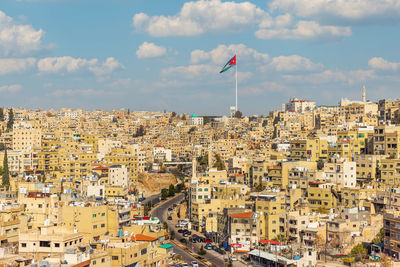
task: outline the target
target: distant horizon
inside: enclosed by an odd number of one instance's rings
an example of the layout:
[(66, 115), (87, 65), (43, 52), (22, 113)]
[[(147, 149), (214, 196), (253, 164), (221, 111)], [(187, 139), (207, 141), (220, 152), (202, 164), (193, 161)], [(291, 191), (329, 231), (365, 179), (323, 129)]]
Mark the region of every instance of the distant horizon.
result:
[(264, 114), (279, 108), (278, 103), (283, 103), (293, 96), (312, 100), (325, 105), (334, 105), (340, 97), (359, 100), (362, 86), (366, 85), (368, 99), (377, 99), (384, 95), (390, 98), (400, 98), (399, 83), (400, 55), (397, 51), (400, 46), (400, 9), (395, 3), (378, 3), (353, 1), (323, 0), (310, 7), (310, 1), (263, 0), (235, 1), (214, 0), (210, 1), (120, 1), (98, 0), (95, 5), (89, 0), (72, 1), (24, 0), (4, 0), (0, 12), (0, 43), (0, 99), (11, 106), (54, 108), (63, 106), (86, 109), (107, 109), (129, 107), (139, 110), (173, 110), (197, 113), (229, 114), (229, 107), (235, 105), (235, 72), (233, 68), (221, 74), (219, 72), (225, 63), (236, 53), (237, 57), (239, 108), (245, 114)]

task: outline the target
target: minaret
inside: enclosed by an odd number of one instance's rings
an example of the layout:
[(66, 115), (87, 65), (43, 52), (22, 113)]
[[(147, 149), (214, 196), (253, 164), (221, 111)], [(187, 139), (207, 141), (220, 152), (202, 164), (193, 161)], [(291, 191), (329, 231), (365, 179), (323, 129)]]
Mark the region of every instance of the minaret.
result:
[(197, 174), (196, 176), (197, 168), (197, 161), (196, 154), (195, 152), (192, 158), (192, 182), (193, 182), (197, 180)]
[(366, 91), (365, 86), (363, 86), (362, 95), (362, 100), (365, 104), (366, 100)]

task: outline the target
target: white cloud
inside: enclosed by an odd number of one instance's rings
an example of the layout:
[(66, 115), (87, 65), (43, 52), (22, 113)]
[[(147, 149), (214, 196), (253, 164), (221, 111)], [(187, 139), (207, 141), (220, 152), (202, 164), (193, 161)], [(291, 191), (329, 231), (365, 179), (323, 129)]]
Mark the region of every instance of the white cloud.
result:
[(273, 58), (271, 63), (270, 63), (268, 67), (270, 67), (276, 70), (277, 71), (311, 71), (318, 70), (323, 68), (323, 65), (318, 63), (313, 63), (310, 59), (297, 55), (291, 55), (289, 56), (280, 56)]
[(111, 73), (119, 69), (124, 69), (125, 67), (114, 58), (112, 57), (108, 57), (110, 58), (107, 58), (105, 62), (104, 62), (99, 66), (93, 66), (89, 67), (89, 70), (93, 72), (95, 75), (100, 76), (106, 75)]
[(0, 58), (0, 75), (10, 74), (11, 73), (22, 72), (34, 67), (36, 62), (36, 58)]
[(43, 49), (42, 48), (42, 39), (44, 35), (44, 31), (42, 29), (36, 30), (30, 25), (21, 25), (16, 23), (11, 17), (7, 16), (4, 12), (0, 11), (0, 53), (4, 55), (23, 55)]
[(0, 86), (0, 92), (4, 92), (13, 93), (20, 91), (22, 88), (22, 86), (18, 84), (13, 84), (15, 85), (8, 85)]
[(66, 56), (62, 57), (52, 57), (46, 58), (39, 60), (38, 65), (38, 67), (39, 71), (53, 73), (65, 71), (70, 72), (75, 72), (84, 67), (96, 65), (98, 61), (97, 59), (93, 59), (89, 60), (80, 58), (73, 58), (69, 56)]
[(260, 95), (264, 93), (267, 93), (282, 92), (288, 89), (287, 88), (287, 87), (283, 85), (279, 84), (275, 82), (264, 82), (257, 86), (240, 88), (239, 93), (243, 95)]
[(181, 79), (198, 79), (206, 77), (215, 76), (217, 75), (219, 70), (215, 66), (203, 64), (199, 64), (201, 65), (196, 65), (182, 66), (172, 67), (164, 69), (161, 72), (162, 76), (167, 77), (178, 77)]
[(80, 90), (81, 89), (68, 89), (66, 90), (57, 90), (52, 92), (47, 95), (49, 96), (53, 96), (57, 97), (66, 96), (90, 96), (101, 95), (105, 93), (103, 90), (84, 89)]
[(215, 0), (207, 1), (202, 0), (194, 2), (189, 2), (185, 3), (179, 13), (174, 16), (149, 16), (143, 13), (133, 15), (133, 25), (137, 30), (147, 32), (152, 36), (162, 37), (163, 36), (194, 36), (202, 34), (206, 32), (215, 32), (219, 31), (228, 32), (235, 32), (245, 30), (253, 25), (262, 21), (264, 17), (268, 16), (265, 11), (257, 7), (253, 3), (247, 2), (236, 3), (234, 2), (221, 2), (221, 0)]
[(396, 0), (311, 0), (275, 0), (271, 2), (270, 7), (271, 11), (279, 10), (282, 11), (289, 12), (301, 17), (314, 18), (321, 20), (336, 21), (340, 23), (344, 20), (348, 21), (367, 20), (374, 20), (378, 19), (380, 20), (397, 19), (398, 21), (400, 14), (400, 2)]
[(389, 70), (394, 71), (398, 70), (400, 66), (400, 62), (390, 62), (386, 60), (381, 57), (374, 57), (369, 60), (368, 63), (369, 66), (374, 69), (385, 70)]
[(300, 83), (307, 84), (305, 83), (314, 84), (341, 83), (352, 84), (358, 82), (365, 82), (368, 80), (377, 79), (373, 70), (355, 70), (346, 72), (344, 71), (338, 71), (326, 70), (320, 73), (316, 73), (305, 75), (281, 75), (284, 79), (290, 82)]
[(325, 25), (321, 25), (317, 22), (313, 21), (306, 21), (302, 20), (295, 23), (292, 19), (288, 18), (291, 16), (287, 16), (283, 18), (277, 17), (276, 21), (269, 24), (260, 24), (260, 29), (255, 32), (255, 36), (260, 39), (277, 39), (292, 40), (321, 39), (334, 39), (346, 37), (351, 36), (352, 32), (351, 27), (335, 26)]
[(145, 43), (141, 44), (136, 52), (136, 54), (139, 59), (148, 58), (160, 57), (165, 55), (167, 51), (165, 47), (156, 45), (153, 43), (143, 42)]
[(55, 57), (45, 58), (38, 61), (38, 68), (40, 72), (48, 73), (69, 72), (75, 72), (81, 70), (88, 70), (94, 73), (95, 75), (100, 76), (112, 73), (114, 71), (120, 68), (125, 68), (115, 58), (111, 57), (107, 58), (104, 62), (100, 64), (98, 59), (91, 59), (75, 58), (68, 56), (62, 57)]
[(214, 49), (208, 52), (201, 50), (195, 50), (191, 52), (191, 63), (195, 64), (203, 62), (211, 61), (216, 64), (219, 65), (226, 63), (234, 54), (237, 54), (237, 61), (239, 65), (242, 60), (246, 61), (250, 61), (253, 63), (264, 63), (268, 62), (269, 58), (268, 54), (258, 52), (254, 49), (246, 47), (246, 45), (242, 44), (232, 44), (228, 46), (224, 45), (220, 45)]

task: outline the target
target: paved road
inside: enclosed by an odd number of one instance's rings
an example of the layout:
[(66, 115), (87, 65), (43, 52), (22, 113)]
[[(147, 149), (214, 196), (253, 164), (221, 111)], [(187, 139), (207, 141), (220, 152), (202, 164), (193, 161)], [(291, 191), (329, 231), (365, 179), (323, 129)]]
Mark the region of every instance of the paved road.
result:
[[(179, 240), (185, 237), (176, 231), (179, 230), (175, 226), (174, 222), (167, 220), (167, 211), (169, 207), (173, 206), (173, 204), (177, 204), (184, 199), (184, 195), (182, 194), (174, 198), (167, 201), (163, 203), (159, 206), (153, 209), (151, 213), (152, 217), (157, 217), (163, 222), (167, 222), (170, 229), (175, 232), (175, 240)], [(212, 250), (208, 250), (206, 255), (202, 256), (215, 266), (224, 266), (224, 257), (218, 253)], [(177, 246), (174, 246), (174, 252), (177, 254), (182, 255), (184, 262), (190, 262), (196, 260), (192, 256), (180, 248), (177, 248)], [(194, 243), (193, 246), (195, 247), (194, 251), (199, 251), (202, 244), (204, 247), (204, 244)], [(233, 262), (233, 266), (239, 266), (237, 267), (247, 266), (239, 262)], [(190, 243), (186, 247), (191, 248)], [(225, 255), (225, 259), (229, 256)]]
[(153, 206), (159, 202), (160, 202), (160, 198), (161, 194), (159, 192), (158, 194), (152, 195), (147, 197), (142, 203), (143, 206), (144, 204), (144, 206), (149, 202), (151, 202)]
[[(182, 193), (174, 198), (170, 199), (158, 206), (154, 208), (151, 212), (151, 216), (153, 217), (157, 217), (163, 222), (167, 222), (168, 224), (167, 217), (167, 212), (168, 208), (175, 204), (179, 203), (183, 200), (184, 196)], [(174, 253), (175, 253), (182, 256), (182, 260), (186, 262), (187, 263), (189, 263), (193, 261), (197, 261), (199, 264), (199, 266), (205, 266), (199, 262), (199, 261), (184, 250), (178, 246), (175, 245), (175, 244), (171, 244), (174, 245)], [(171, 225), (168, 226), (171, 228)]]

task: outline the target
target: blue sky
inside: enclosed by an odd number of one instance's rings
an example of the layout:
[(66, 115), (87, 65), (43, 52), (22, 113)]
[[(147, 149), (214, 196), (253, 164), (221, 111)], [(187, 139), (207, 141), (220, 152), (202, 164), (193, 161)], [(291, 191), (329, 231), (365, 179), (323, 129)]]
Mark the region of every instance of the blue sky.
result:
[(57, 108), (64, 107), (90, 109), (129, 108), (133, 110), (160, 110), (204, 114), (228, 114), (229, 106), (234, 104), (234, 70), (219, 75), (219, 70), (234, 53), (238, 53), (239, 108), (245, 114), (265, 114), (279, 107), (291, 97), (311, 99), (320, 104), (334, 105), (343, 97), (354, 99), (361, 97), (361, 87), (366, 84), (367, 98), (373, 101), (384, 98), (400, 98), (399, 84), (400, 54), (397, 50), (400, 45), (400, 2), (384, 0), (318, 0), (224, 1), (220, 0), (202, 1), (84, 0), (2, 0), (0, 6), (0, 105), (33, 108)]

